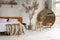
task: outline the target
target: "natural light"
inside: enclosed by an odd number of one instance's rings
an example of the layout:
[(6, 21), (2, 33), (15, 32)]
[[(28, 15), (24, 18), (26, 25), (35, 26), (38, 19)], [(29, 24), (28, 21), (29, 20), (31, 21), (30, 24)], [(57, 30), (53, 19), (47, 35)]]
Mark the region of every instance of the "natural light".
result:
[(56, 10), (60, 10), (59, 7), (60, 9), (60, 0), (55, 0), (54, 3), (55, 8)]

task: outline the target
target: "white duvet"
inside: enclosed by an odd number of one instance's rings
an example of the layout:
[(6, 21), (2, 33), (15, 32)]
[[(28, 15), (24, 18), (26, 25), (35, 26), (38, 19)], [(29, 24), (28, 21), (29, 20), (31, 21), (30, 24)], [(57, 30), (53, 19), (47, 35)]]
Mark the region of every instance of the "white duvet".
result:
[(6, 30), (6, 24), (16, 24), (20, 22), (18, 22), (14, 23), (16, 22), (1, 22), (0, 25), (0, 32), (5, 32)]

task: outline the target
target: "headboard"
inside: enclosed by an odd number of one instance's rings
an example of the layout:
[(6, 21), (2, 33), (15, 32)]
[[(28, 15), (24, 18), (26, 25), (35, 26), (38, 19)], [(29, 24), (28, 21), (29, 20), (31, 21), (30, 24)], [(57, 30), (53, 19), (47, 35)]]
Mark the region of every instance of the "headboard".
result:
[(0, 18), (4, 18), (8, 20), (9, 20), (9, 18), (15, 19), (19, 19), (17, 20), (22, 23), (23, 19), (22, 17), (1, 17), (0, 15)]

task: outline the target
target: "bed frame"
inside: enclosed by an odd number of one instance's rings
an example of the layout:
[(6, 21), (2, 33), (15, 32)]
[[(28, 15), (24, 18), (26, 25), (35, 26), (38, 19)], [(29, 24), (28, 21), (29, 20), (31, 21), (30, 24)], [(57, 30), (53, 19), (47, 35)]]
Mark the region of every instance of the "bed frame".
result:
[[(22, 23), (23, 19), (22, 17), (0, 17), (1, 18), (7, 19), (8, 22), (9, 18), (15, 19), (19, 19), (17, 20)], [(9, 35), (5, 32), (0, 32), (0, 35)]]

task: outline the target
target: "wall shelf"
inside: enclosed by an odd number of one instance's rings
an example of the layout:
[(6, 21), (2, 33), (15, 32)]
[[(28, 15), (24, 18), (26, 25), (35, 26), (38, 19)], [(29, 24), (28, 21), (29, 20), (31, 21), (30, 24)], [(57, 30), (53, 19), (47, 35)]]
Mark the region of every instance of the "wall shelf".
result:
[(7, 2), (2, 2), (0, 3), (0, 7), (3, 5), (11, 5), (12, 8), (14, 6), (12, 5), (17, 5), (17, 2), (13, 2), (15, 1), (13, 0), (9, 2), (5, 1)]

